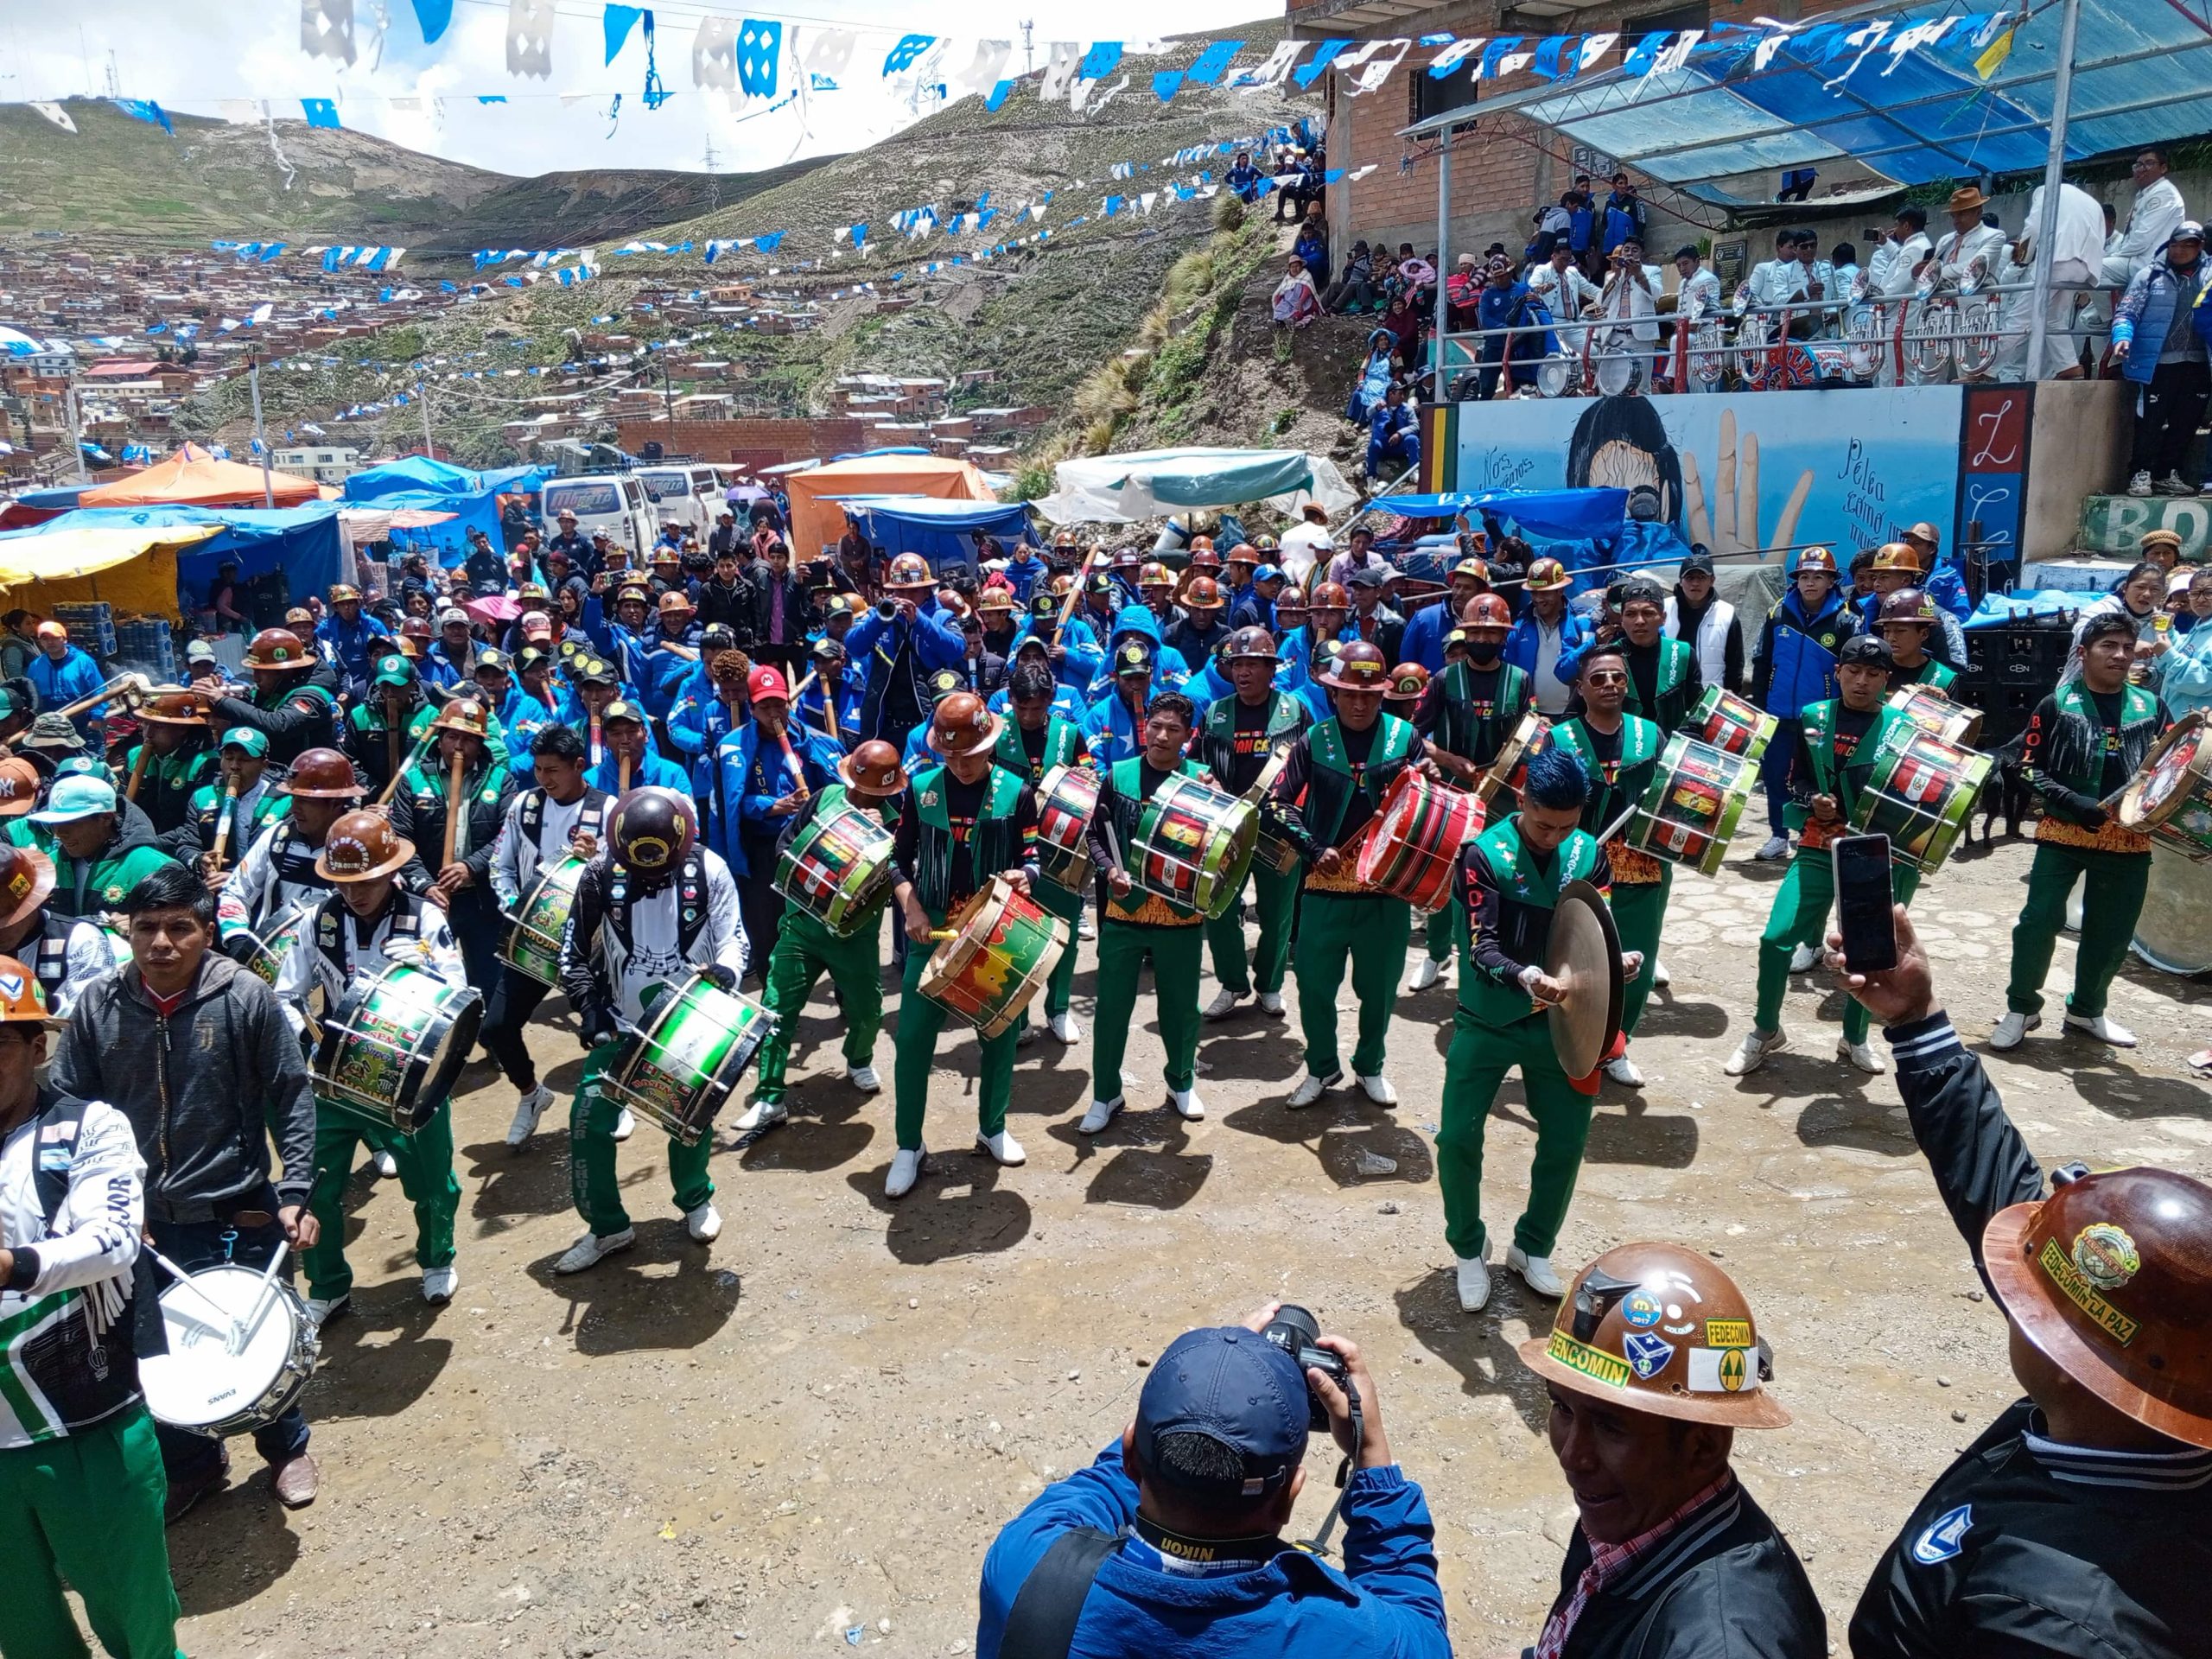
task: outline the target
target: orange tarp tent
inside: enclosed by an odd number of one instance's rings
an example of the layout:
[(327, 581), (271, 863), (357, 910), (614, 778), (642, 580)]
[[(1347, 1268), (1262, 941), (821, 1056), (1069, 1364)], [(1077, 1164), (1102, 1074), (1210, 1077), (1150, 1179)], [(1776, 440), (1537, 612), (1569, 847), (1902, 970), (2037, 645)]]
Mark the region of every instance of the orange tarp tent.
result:
[[(228, 505), (258, 507), (264, 505), (264, 479), (259, 466), (215, 459), (207, 450), (188, 443), (168, 457), (125, 478), (83, 492), (78, 501), (82, 507), (124, 507), (168, 505), (213, 507)], [(321, 499), (321, 486), (314, 480), (273, 471), (269, 479), (277, 506), (293, 506)]]
[(792, 550), (795, 560), (815, 558), (825, 546), (833, 549), (848, 527), (845, 515), (832, 498), (867, 495), (918, 495), (952, 500), (995, 501), (996, 498), (978, 467), (967, 461), (920, 454), (900, 454), (857, 456), (787, 475), (784, 480), (791, 506)]

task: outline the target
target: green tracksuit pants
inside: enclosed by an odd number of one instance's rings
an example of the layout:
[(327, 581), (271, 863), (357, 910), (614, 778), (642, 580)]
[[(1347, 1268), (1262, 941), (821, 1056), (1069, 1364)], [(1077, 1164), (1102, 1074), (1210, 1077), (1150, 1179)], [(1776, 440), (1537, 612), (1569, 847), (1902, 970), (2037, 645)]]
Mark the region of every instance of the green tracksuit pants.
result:
[[(921, 993), (920, 986), (932, 953), (931, 947), (909, 943), (902, 978), (902, 993), (896, 1031), (893, 1083), (895, 1141), (899, 1149), (912, 1150), (923, 1147), (922, 1132), (938, 1039), (950, 1014), (943, 1006)], [(1004, 1130), (1020, 1023), (1015, 1020), (995, 1038), (982, 1042), (977, 1090), (977, 1133), (988, 1137)]]
[(1351, 985), (1357, 1005), (1357, 1042), (1351, 1059), (1357, 1075), (1378, 1076), (1383, 1069), (1387, 1039), (1411, 931), (1411, 908), (1401, 900), (1382, 896), (1308, 891), (1301, 896), (1296, 970), (1306, 1071), (1323, 1078), (1340, 1071), (1336, 1002), (1349, 963)]
[[(620, 1038), (589, 1051), (570, 1110), (572, 1201), (594, 1236), (606, 1236), (621, 1232), (631, 1225), (616, 1174), (617, 1144), (613, 1135), (621, 1110), (619, 1103), (600, 1089), (600, 1079), (624, 1057), (627, 1042)], [(675, 1136), (668, 1136), (668, 1160), (674, 1205), (685, 1213), (709, 1201), (715, 1189), (707, 1172), (713, 1141), (710, 1132), (688, 1148)]]
[(1624, 1035), (1633, 1037), (1652, 991), (1666, 910), (1671, 891), (1673, 865), (1661, 861), (1661, 880), (1648, 884), (1629, 884), (1616, 880), (1611, 889), (1611, 907), (1622, 952), (1641, 951), (1644, 957), (1641, 969), (1625, 985), (1623, 1025)]
[(0, 1592), (0, 1653), (15, 1659), (85, 1659), (89, 1653), (61, 1587), (64, 1580), (81, 1595), (94, 1635), (111, 1659), (183, 1659), (175, 1637), (181, 1610), (172, 1583), (162, 1522), (167, 1486), (154, 1423), (143, 1406), (134, 1406), (112, 1419), (57, 1440), (0, 1451), (0, 1560), (6, 1562), (6, 1589)]
[(1164, 1077), (1170, 1090), (1185, 1090), (1193, 1086), (1199, 1027), (1199, 995), (1204, 925), (1141, 926), (1108, 918), (1098, 925), (1098, 968), (1093, 1033), (1094, 1099), (1109, 1101), (1122, 1094), (1122, 1064), (1135, 1012), (1141, 969), (1148, 956), (1152, 963), (1158, 1021), (1166, 1057)]
[(2038, 842), (2030, 869), (2027, 901), (2012, 933), (2011, 966), (2006, 995), (2008, 1010), (2026, 1014), (2040, 1014), (2044, 1000), (2042, 994), (2069, 895), (2077, 878), (2086, 881), (2072, 994), (2066, 1000), (2066, 1013), (2088, 1020), (2105, 1013), (2110, 984), (2125, 961), (2146, 894), (2152, 864), (2151, 855), (2106, 851)]
[[(1073, 892), (1050, 880), (1041, 880), (1033, 886), (1033, 898), (1050, 914), (1067, 923), (1067, 944), (1047, 981), (1043, 998), (1044, 1012), (1048, 1017), (1069, 1012), (1080, 943), (1078, 926), (1085, 905), (1085, 894)], [(1034, 1004), (1024, 1010), (1023, 1023), (1027, 1022)]]
[[(1220, 987), (1241, 995), (1255, 989), (1264, 993), (1278, 993), (1283, 985), (1289, 957), (1300, 876), (1296, 869), (1286, 874), (1255, 863), (1237, 902), (1204, 926), (1214, 976)], [(1253, 897), (1258, 927), (1258, 939), (1248, 963), (1240, 905), (1247, 892)]]
[(1515, 1227), (1513, 1243), (1529, 1255), (1549, 1257), (1569, 1208), (1589, 1132), (1593, 1100), (1573, 1089), (1559, 1065), (1544, 1015), (1535, 1015), (1501, 1027), (1480, 1021), (1463, 1007), (1455, 1011), (1452, 1038), (1447, 1052), (1436, 1153), (1448, 1243), (1459, 1258), (1482, 1256), (1489, 1238), (1480, 1215), (1485, 1120), (1506, 1073), (1519, 1067), (1528, 1108), (1538, 1128), (1528, 1201)]
[(330, 1300), (349, 1292), (353, 1277), (344, 1252), (343, 1193), (359, 1144), (391, 1151), (397, 1160), (401, 1187), (412, 1205), (416, 1220), (417, 1265), (425, 1270), (450, 1264), (454, 1258), (454, 1231), (461, 1188), (454, 1170), (454, 1141), (449, 1103), (442, 1103), (428, 1122), (411, 1135), (393, 1133), (389, 1127), (340, 1106), (318, 1099), (315, 1150), (315, 1173), (308, 1205), (321, 1228), (317, 1243), (300, 1252), (311, 1297)]
[[(1796, 852), (1777, 893), (1758, 950), (1755, 1029), (1770, 1035), (1778, 1030), (1788, 982), (1789, 957), (1799, 944), (1823, 945), (1828, 915), (1835, 899), (1832, 857), (1827, 848)], [(1847, 1001), (1842, 1023), (1844, 1038), (1853, 1046), (1866, 1041), (1872, 1019), (1865, 1007), (1854, 998)], [(1916, 890), (1921, 872), (1909, 866), (1892, 864), (1892, 890), (1897, 902), (1909, 904)]]
[(1427, 958), (1440, 964), (1449, 963), (1457, 947), (1457, 935), (1463, 908), (1456, 891), (1446, 904), (1429, 916), (1425, 925), (1424, 940)]
[(809, 912), (787, 906), (766, 966), (764, 1002), (778, 1023), (760, 1052), (756, 1097), (766, 1103), (781, 1104), (786, 1094), (786, 1075), (797, 1025), (819, 978), (826, 972), (838, 992), (843, 1031), (842, 1054), (849, 1069), (869, 1065), (882, 1021), (881, 913), (851, 938), (837, 938)]

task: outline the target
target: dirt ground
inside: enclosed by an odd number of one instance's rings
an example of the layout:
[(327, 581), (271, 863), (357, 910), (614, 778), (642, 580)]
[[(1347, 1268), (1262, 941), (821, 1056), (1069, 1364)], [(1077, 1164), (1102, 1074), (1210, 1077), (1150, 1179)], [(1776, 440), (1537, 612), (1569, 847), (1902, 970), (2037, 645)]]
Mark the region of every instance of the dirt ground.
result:
[[(897, 1205), (880, 1195), (892, 1150), (889, 1094), (865, 1100), (844, 1084), (826, 989), (804, 1024), (791, 1126), (714, 1163), (726, 1229), (710, 1249), (690, 1243), (669, 1203), (661, 1143), (643, 1128), (621, 1156), (639, 1244), (582, 1276), (556, 1281), (550, 1266), (580, 1229), (569, 1206), (564, 1106), (520, 1154), (502, 1143), (513, 1096), (488, 1066), (472, 1067), (457, 1104), (461, 1292), (442, 1310), (419, 1300), (408, 1209), (395, 1183), (356, 1179), (350, 1250), (361, 1281), (305, 1397), (325, 1485), (311, 1510), (281, 1511), (247, 1442), (233, 1442), (236, 1482), (170, 1532), (188, 1651), (243, 1659), (299, 1654), (646, 1656), (880, 1649), (887, 1655), (960, 1655), (973, 1643), (977, 1567), (998, 1526), (1033, 1495), (1120, 1434), (1151, 1358), (1178, 1332), (1278, 1297), (1301, 1301), (1370, 1352), (1394, 1446), (1432, 1504), (1456, 1649), (1490, 1656), (1532, 1641), (1553, 1594), (1573, 1510), (1543, 1438), (1541, 1395), (1512, 1351), (1551, 1311), (1507, 1277), (1481, 1317), (1457, 1310), (1430, 1152), (1453, 991), (1450, 982), (1402, 1002), (1389, 1067), (1403, 1102), (1384, 1113), (1342, 1091), (1302, 1114), (1281, 1105), (1300, 1070), (1296, 1027), (1248, 1014), (1208, 1031), (1200, 1055), (1207, 1122), (1185, 1126), (1149, 1084), (1096, 1141), (1073, 1128), (1089, 1098), (1087, 1052), (1042, 1040), (1021, 1052), (1012, 1122), (1030, 1161), (1007, 1171), (970, 1152), (973, 1041), (945, 1042), (934, 1082), (931, 1173)], [(1809, 976), (1792, 982), (1786, 1052), (1742, 1081), (1719, 1071), (1750, 1015), (1755, 944), (1780, 868), (1738, 859), (1716, 880), (1678, 880), (1664, 953), (1673, 976), (1636, 1047), (1648, 1087), (1602, 1095), (1560, 1267), (1632, 1237), (1688, 1241), (1722, 1260), (1753, 1300), (1795, 1426), (1738, 1438), (1737, 1468), (1805, 1559), (1837, 1643), (1866, 1573), (1923, 1487), (2013, 1395), (2000, 1325), (1915, 1153), (1891, 1078), (1860, 1077), (1830, 1060), (1841, 995)], [(2151, 1161), (2212, 1173), (2206, 1092), (2183, 1059), (2208, 1040), (2206, 989), (2131, 965), (2112, 1007), (2144, 1040), (2129, 1054), (2044, 1033), (1992, 1071), (2041, 1160)], [(1937, 953), (1939, 990), (1971, 1042), (1997, 1015), (2029, 849), (2016, 842), (1955, 861), (1916, 906)], [(1516, 1084), (1491, 1116), (1486, 1199), (1494, 1230), (1510, 1230), (1533, 1141)], [(571, 1027), (540, 1025), (532, 1046), (564, 1094), (580, 1069)], [(1316, 1445), (1297, 1531), (1319, 1523), (1335, 1459)], [(1160, 1053), (1146, 1000), (1128, 1066), (1155, 1077)], [(1088, 1020), (1092, 960), (1086, 950), (1076, 1008)]]

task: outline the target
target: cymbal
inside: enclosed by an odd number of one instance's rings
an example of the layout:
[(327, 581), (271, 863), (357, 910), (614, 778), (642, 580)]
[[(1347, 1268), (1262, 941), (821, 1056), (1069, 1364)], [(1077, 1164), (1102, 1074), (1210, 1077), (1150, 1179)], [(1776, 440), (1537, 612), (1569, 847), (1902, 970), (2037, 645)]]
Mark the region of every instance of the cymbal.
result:
[(1562, 1067), (1571, 1079), (1594, 1074), (1620, 1034), (1624, 1008), (1625, 982), (1617, 929), (1604, 896), (1592, 883), (1577, 879), (1562, 889), (1554, 906), (1543, 967), (1546, 974), (1567, 986), (1567, 999), (1548, 1010), (1549, 1032)]

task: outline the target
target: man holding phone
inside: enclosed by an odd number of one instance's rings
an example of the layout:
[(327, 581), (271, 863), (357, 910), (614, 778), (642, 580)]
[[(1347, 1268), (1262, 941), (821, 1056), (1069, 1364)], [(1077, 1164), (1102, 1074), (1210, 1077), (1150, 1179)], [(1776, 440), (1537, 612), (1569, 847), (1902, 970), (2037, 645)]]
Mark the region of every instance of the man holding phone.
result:
[[(1878, 637), (1861, 634), (1840, 645), (1836, 672), (1840, 696), (1804, 708), (1789, 775), (1788, 820), (1800, 836), (1799, 847), (1774, 900), (1760, 944), (1754, 1025), (1723, 1068), (1729, 1077), (1747, 1075), (1788, 1042), (1779, 1019), (1794, 949), (1820, 944), (1836, 893), (1832, 843), (1844, 836), (1859, 793), (1866, 788), (1885, 734), (1897, 716), (1885, 705), (1894, 662), (1889, 645)], [(1836, 1057), (1870, 1074), (1887, 1069), (1868, 1043), (1870, 1016), (1854, 1001), (1846, 1008)], [(1895, 900), (1909, 903), (1920, 873), (1910, 866), (1891, 867)]]

